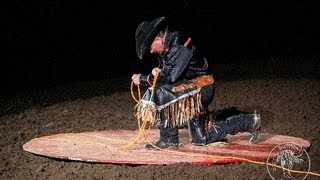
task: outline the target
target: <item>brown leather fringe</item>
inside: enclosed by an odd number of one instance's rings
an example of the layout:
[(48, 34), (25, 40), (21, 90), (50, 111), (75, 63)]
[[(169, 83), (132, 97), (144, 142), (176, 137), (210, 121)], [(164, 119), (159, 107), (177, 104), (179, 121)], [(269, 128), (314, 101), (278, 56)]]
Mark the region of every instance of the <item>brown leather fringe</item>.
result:
[(165, 126), (171, 126), (173, 127), (178, 126), (178, 127), (186, 125), (188, 121), (190, 121), (193, 117), (198, 116), (199, 116), (201, 111), (202, 111), (201, 96), (201, 90), (200, 92), (174, 102), (160, 110), (157, 107), (153, 102), (144, 103), (143, 104), (141, 100), (136, 106), (135, 109), (135, 115), (138, 120), (142, 122), (143, 121), (150, 121), (150, 122), (154, 127), (154, 125), (158, 126), (160, 124), (161, 120), (161, 112), (164, 111), (165, 117), (165, 121), (164, 119)]

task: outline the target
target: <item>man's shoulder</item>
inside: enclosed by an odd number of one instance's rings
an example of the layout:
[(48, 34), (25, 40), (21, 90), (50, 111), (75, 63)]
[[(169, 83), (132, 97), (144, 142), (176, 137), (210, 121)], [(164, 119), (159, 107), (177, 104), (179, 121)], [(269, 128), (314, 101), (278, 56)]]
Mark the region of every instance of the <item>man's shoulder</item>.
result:
[(170, 50), (168, 56), (171, 57), (175, 55), (182, 54), (192, 54), (192, 50), (191, 50), (188, 48), (182, 45), (175, 45), (177, 46), (173, 46)]

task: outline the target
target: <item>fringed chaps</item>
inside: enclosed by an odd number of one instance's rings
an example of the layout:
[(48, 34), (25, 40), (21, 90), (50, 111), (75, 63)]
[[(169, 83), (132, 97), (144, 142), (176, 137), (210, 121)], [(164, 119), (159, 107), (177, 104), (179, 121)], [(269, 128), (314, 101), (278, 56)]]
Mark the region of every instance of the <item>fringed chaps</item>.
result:
[[(135, 110), (135, 114), (136, 118), (140, 121), (150, 121), (151, 124), (157, 126), (163, 121), (165, 127), (176, 127), (176, 126), (180, 127), (185, 125), (194, 117), (199, 115), (202, 110), (201, 97), (201, 87), (193, 86), (188, 86), (188, 88), (180, 91), (173, 91), (174, 87), (176, 87), (176, 84), (171, 85), (158, 85), (153, 93), (151, 88), (148, 88), (140, 102), (136, 105)], [(161, 113), (164, 112), (165, 117), (161, 121)]]

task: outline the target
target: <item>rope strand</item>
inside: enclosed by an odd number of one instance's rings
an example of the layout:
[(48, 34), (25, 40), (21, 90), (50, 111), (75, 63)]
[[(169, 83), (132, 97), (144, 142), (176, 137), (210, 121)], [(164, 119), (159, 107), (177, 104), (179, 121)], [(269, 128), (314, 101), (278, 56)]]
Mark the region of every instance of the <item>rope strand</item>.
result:
[[(162, 149), (158, 147), (153, 143), (149, 141), (148, 141), (152, 146), (159, 150), (176, 154), (197, 157), (218, 158), (228, 159), (232, 159), (249, 162), (250, 163), (261, 165), (267, 165), (281, 169), (282, 169), (286, 170), (290, 172), (304, 174), (308, 174), (316, 176), (320, 176), (320, 174), (319, 173), (296, 170), (293, 170), (282, 167), (278, 165), (265, 162), (257, 161), (246, 158), (243, 158), (231, 156), (224, 156), (212, 155), (196, 153), (187, 152), (183, 152), (174, 150)], [(142, 123), (138, 120), (139, 131), (135, 139), (120, 147), (114, 147), (107, 144), (88, 141), (80, 141), (80, 143), (95, 145), (100, 145), (117, 150), (126, 150), (128, 149), (139, 141), (142, 136), (144, 137), (144, 140), (146, 140), (148, 136), (148, 134), (151, 128), (151, 124), (149, 122), (149, 126), (146, 133), (145, 132), (147, 124), (148, 123), (147, 118), (150, 112), (150, 111), (147, 106), (147, 108), (142, 109), (148, 111), (146, 114)], [(138, 99), (134, 96), (133, 89), (133, 85), (134, 83), (132, 81), (131, 86), (131, 94), (134, 100), (139, 103), (141, 102), (141, 97), (139, 84), (138, 87)], [(70, 142), (67, 140), (63, 140), (53, 139), (49, 137), (53, 137), (56, 135), (52, 135), (52, 136), (41, 137), (35, 139), (42, 139), (50, 141), (66, 142)], [(153, 94), (156, 86), (156, 82), (159, 74), (156, 74), (152, 87), (152, 96)], [(93, 136), (83, 133), (80, 135), (87, 136)], [(100, 138), (104, 138), (106, 137), (101, 137), (97, 136)], [(125, 142), (127, 141), (121, 140)]]

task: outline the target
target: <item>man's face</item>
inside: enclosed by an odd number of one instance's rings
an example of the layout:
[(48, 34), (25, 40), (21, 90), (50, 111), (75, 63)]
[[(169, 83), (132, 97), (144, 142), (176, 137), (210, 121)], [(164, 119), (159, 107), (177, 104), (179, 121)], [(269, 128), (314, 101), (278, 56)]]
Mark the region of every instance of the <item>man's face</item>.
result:
[(161, 54), (164, 50), (164, 38), (156, 37), (152, 43), (150, 49), (150, 53), (156, 53)]

